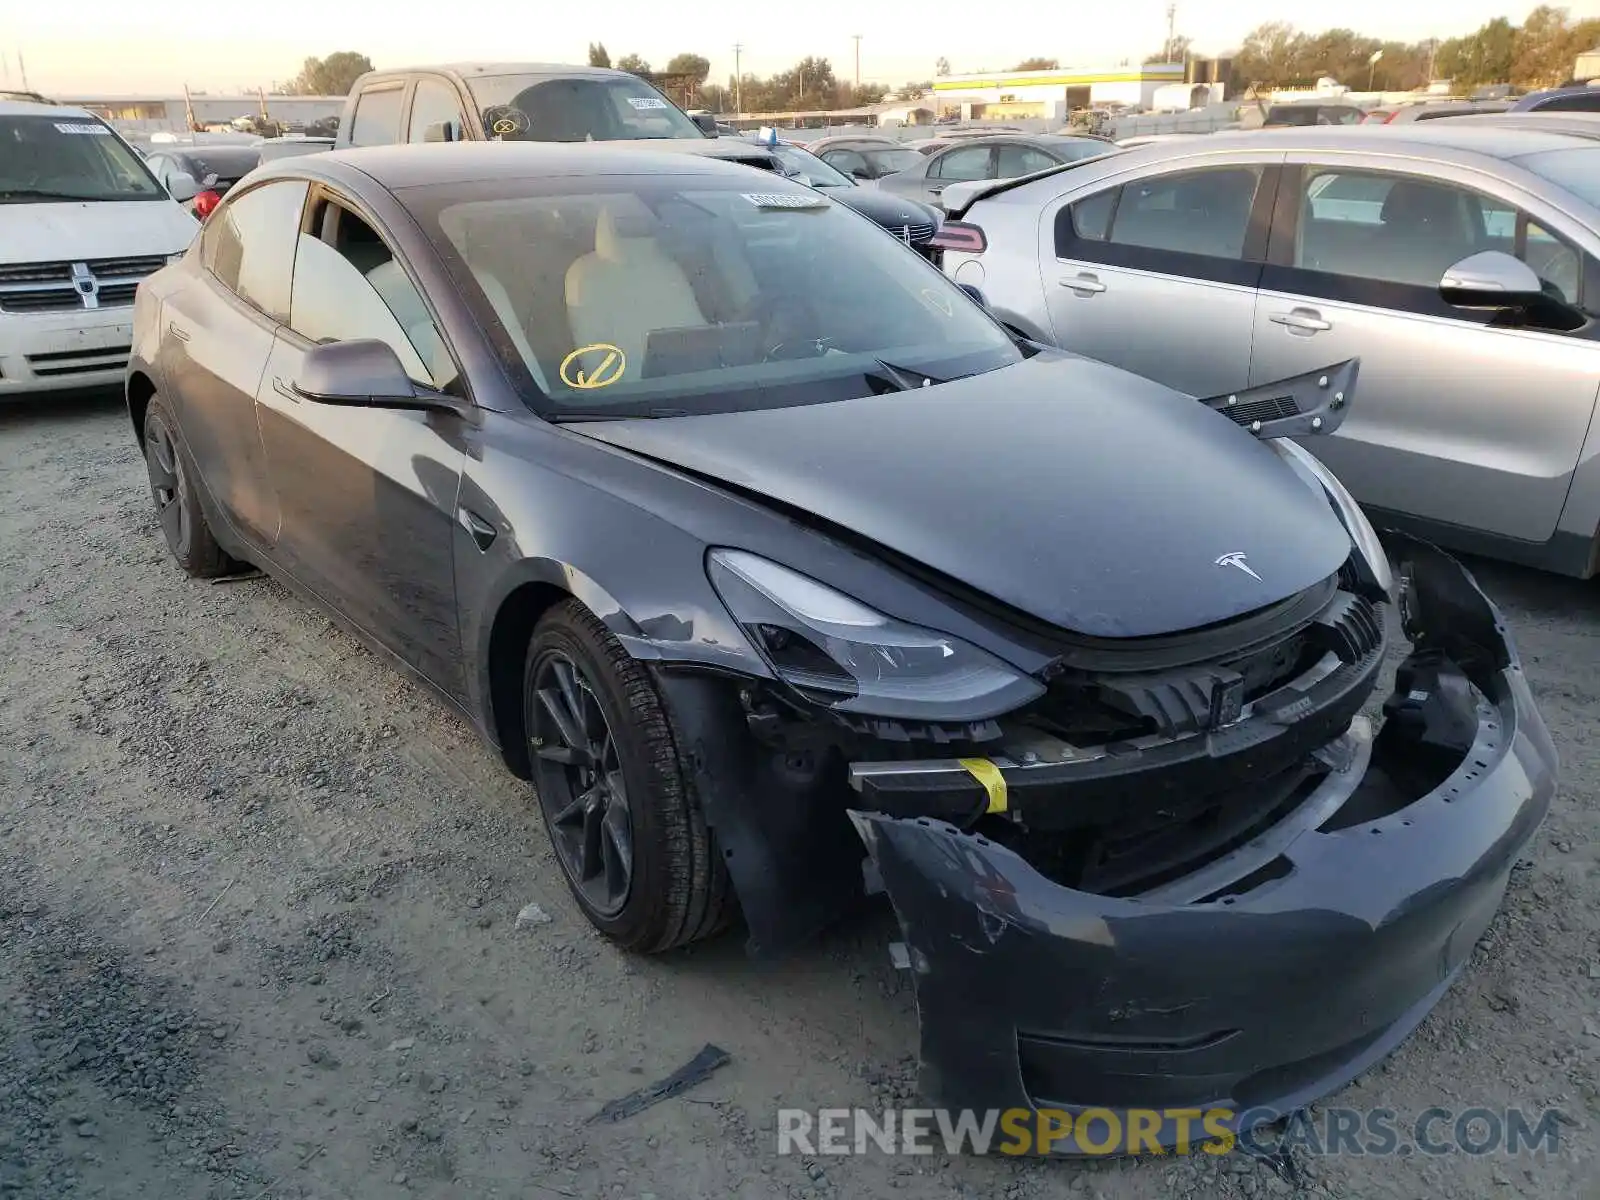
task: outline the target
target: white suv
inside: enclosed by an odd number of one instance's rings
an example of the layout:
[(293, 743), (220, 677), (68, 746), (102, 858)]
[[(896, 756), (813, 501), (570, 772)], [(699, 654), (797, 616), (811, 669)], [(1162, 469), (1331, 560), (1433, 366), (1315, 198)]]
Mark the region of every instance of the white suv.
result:
[(113, 130), (88, 111), (57, 105), (0, 100), (0, 397), (40, 391), (120, 384), (130, 354), (132, 305), (139, 281), (184, 253), (200, 225), (174, 201), (193, 197), (193, 180), (172, 180), (172, 193), (157, 182), (141, 158)]

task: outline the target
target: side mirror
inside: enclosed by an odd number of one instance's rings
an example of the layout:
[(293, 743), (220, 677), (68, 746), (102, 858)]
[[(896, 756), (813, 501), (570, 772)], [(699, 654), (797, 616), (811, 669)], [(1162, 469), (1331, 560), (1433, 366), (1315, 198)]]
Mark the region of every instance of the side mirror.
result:
[(1445, 272), (1439, 283), (1440, 296), (1450, 305), (1462, 308), (1500, 310), (1524, 306), (1542, 301), (1546, 296), (1538, 275), (1524, 262), (1502, 251), (1483, 251), (1461, 260)]
[(190, 174), (183, 172), (174, 172), (167, 181), (167, 187), (169, 194), (173, 200), (179, 203), (186, 203), (198, 195), (201, 189), (199, 184)]
[(427, 143), (453, 142), (457, 140), (455, 122), (447, 120), (429, 123), (423, 130), (423, 141)]
[(691, 116), (691, 120), (704, 134), (714, 137), (720, 135), (714, 116), (708, 113), (699, 113)]
[(307, 352), (292, 389), (301, 397), (320, 403), (341, 406), (462, 412), (463, 403), (432, 389), (419, 386), (408, 377), (395, 350), (387, 343), (377, 339), (359, 339), (319, 344)]
[(959, 283), (956, 285), (981, 307), (987, 310), (988, 306), (986, 296), (976, 285), (968, 283)]

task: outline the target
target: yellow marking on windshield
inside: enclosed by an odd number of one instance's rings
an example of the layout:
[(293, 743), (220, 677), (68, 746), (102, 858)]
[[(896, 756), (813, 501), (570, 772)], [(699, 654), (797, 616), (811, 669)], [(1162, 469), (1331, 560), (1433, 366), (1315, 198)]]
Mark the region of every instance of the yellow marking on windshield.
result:
[[(577, 348), (564, 358), (559, 369), (560, 379), (570, 387), (579, 390), (589, 390), (607, 387), (619, 381), (626, 370), (626, 356), (620, 348), (606, 343), (596, 343)], [(585, 356), (603, 352), (604, 356), (593, 369), (586, 371), (582, 369), (580, 360)]]

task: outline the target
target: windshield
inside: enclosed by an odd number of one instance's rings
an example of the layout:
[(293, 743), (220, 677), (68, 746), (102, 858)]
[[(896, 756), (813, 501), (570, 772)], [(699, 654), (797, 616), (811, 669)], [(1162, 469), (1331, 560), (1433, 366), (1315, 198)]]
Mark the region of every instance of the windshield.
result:
[(871, 158), (881, 172), (898, 172), (908, 170), (918, 166), (923, 160), (923, 155), (915, 149), (905, 148), (893, 148), (889, 149), (867, 148), (861, 152)]
[(821, 188), (854, 186), (855, 182), (816, 156), (797, 147), (780, 143), (764, 147), (772, 152), (780, 161), (786, 174), (796, 176), (811, 186)]
[(529, 401), (554, 418), (671, 415), (792, 406), (921, 387), (1015, 363), (1023, 354), (996, 323), (936, 269), (874, 224), (818, 193), (772, 175), (726, 179), (697, 175), (514, 180), (415, 189), (407, 200), (458, 276), (470, 281), (484, 326), (501, 330), (502, 355), (524, 366), (539, 390)]
[(635, 76), (551, 76), (518, 74), (476, 77), (467, 81), (489, 137), (498, 140), (566, 142), (707, 137), (692, 120), (646, 81)]
[(1592, 207), (1600, 208), (1600, 147), (1584, 147), (1540, 152), (1515, 158), (1515, 162), (1561, 187)]
[(91, 201), (166, 200), (166, 195), (141, 159), (104, 124), (86, 116), (30, 115), (0, 116), (0, 203), (24, 203), (62, 201)]

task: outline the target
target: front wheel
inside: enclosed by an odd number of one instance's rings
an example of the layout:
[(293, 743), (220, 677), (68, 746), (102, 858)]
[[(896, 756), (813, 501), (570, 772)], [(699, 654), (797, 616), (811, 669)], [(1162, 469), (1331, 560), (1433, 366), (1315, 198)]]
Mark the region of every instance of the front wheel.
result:
[(708, 936), (726, 924), (732, 907), (730, 883), (682, 766), (662, 701), (650, 677), (595, 615), (575, 600), (547, 612), (535, 629), (524, 667), (524, 710), (536, 791), (555, 854), (575, 899), (595, 928), (627, 948), (653, 954)]

